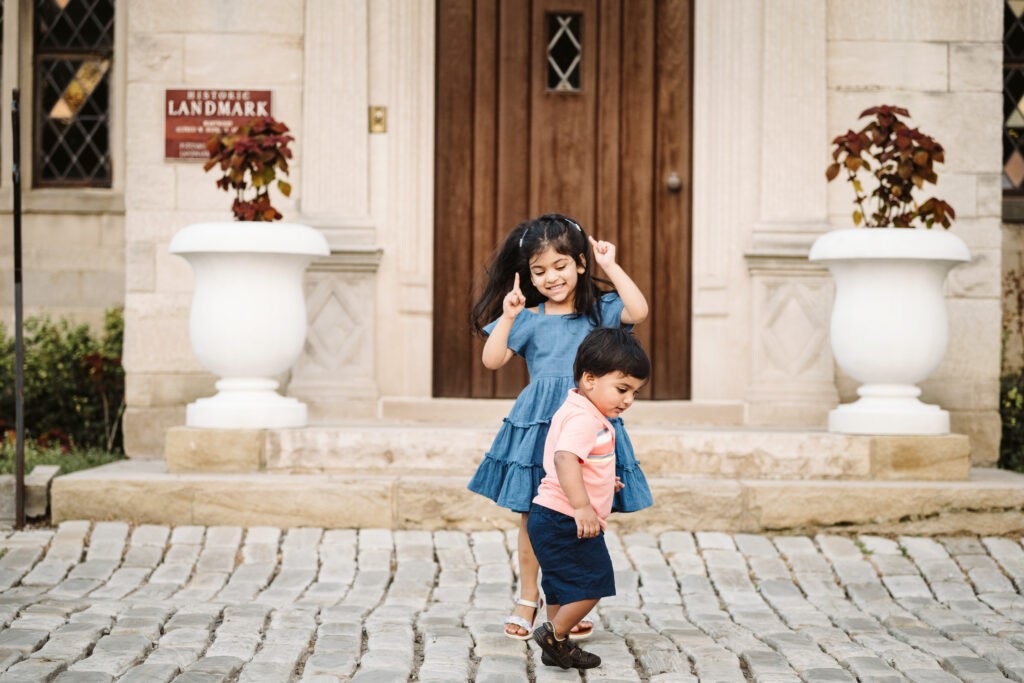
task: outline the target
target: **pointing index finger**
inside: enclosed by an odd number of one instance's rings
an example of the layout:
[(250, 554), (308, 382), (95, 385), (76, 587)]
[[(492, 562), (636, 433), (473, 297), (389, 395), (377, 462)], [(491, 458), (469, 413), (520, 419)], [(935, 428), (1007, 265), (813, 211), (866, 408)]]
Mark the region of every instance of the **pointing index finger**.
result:
[(520, 276), (518, 272), (514, 275), (514, 282), (512, 291), (517, 292), (520, 290)]

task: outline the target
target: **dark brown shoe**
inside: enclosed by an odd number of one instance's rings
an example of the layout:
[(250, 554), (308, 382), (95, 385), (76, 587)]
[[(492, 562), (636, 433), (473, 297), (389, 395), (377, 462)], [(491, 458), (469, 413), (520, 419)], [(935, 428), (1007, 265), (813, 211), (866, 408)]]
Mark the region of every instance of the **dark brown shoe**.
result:
[(556, 638), (551, 622), (545, 622), (534, 631), (533, 638), (542, 650), (541, 662), (548, 666), (557, 666), (563, 669), (573, 668), (580, 669), (587, 669), (594, 668), (600, 665), (601, 661), (600, 657), (592, 653), (584, 651), (572, 643), (567, 636), (563, 641)]

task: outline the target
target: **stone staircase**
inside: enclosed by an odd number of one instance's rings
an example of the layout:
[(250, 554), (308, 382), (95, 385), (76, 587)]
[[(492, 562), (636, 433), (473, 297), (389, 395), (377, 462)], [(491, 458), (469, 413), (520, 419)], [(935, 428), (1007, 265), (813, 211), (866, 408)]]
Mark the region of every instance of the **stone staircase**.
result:
[[(127, 519), (146, 523), (457, 529), (510, 528), (519, 518), (464, 488), (509, 404), (503, 401), (436, 400), (385, 404), (378, 419), (283, 430), (207, 430), (175, 428), (168, 432), (164, 460), (125, 461), (55, 479), (51, 502), (53, 522), (69, 519)], [(821, 529), (911, 533), (1001, 533), (1024, 530), (1024, 475), (986, 468), (971, 468), (968, 438), (961, 435), (930, 437), (853, 436), (808, 430), (761, 429), (731, 426), (742, 422), (742, 405), (691, 403), (641, 403), (627, 417), (631, 439), (654, 493), (655, 507), (638, 513), (612, 516), (612, 523), (621, 531), (683, 529), (741, 532)]]

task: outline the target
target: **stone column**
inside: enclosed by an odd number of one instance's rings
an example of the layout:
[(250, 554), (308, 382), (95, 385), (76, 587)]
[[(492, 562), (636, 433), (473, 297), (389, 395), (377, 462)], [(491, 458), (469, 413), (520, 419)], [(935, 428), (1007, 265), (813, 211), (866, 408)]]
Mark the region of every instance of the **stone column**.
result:
[(758, 197), (760, 172), (758, 146), (760, 138), (761, 60), (763, 56), (761, 2), (748, 0), (697, 0), (694, 6), (693, 157), (696, 174), (693, 187), (692, 238), (693, 297), (692, 308), (692, 371), (691, 394), (694, 401), (743, 401), (749, 380), (750, 296), (745, 262), (739, 256), (749, 244), (751, 229), (759, 217)]
[(751, 379), (747, 394), (749, 423), (754, 424), (825, 426), (828, 410), (837, 403), (828, 327), (832, 293), (831, 280), (825, 270), (807, 263), (806, 256), (816, 236), (828, 229), (825, 169), (828, 158), (826, 122), (826, 4), (815, 0), (774, 0), (763, 4), (763, 28), (760, 214), (746, 258), (752, 285), (752, 312)]
[(368, 127), (370, 79), (370, 9), (366, 0), (306, 0), (303, 123), (304, 138), (300, 138), (301, 184), (301, 221), (319, 228), (327, 237), (332, 254), (313, 263), (306, 273), (306, 292), (309, 323), (305, 352), (292, 370), (287, 393), (308, 403), (311, 422), (326, 422), (352, 416), (363, 417), (375, 415), (378, 390), (376, 375), (376, 306), (377, 272), (383, 250), (378, 244), (371, 188), (371, 143)]

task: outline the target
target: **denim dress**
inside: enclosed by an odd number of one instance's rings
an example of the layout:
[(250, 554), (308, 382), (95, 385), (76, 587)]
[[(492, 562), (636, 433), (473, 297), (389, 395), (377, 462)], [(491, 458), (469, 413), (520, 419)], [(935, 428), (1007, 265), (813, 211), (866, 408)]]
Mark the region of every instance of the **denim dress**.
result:
[[(509, 335), (508, 348), (525, 359), (531, 381), (519, 395), (468, 486), (470, 490), (494, 500), (498, 505), (517, 512), (528, 512), (544, 474), (543, 463), (544, 447), (551, 418), (565, 400), (569, 390), (575, 387), (573, 365), (578, 346), (594, 326), (590, 316), (545, 315), (543, 302), (537, 314), (525, 309), (516, 317)], [(616, 474), (625, 486), (614, 498), (612, 512), (632, 512), (651, 506), (653, 502), (649, 486), (637, 460), (621, 418), (609, 419), (615, 429)], [(600, 316), (601, 326), (620, 327), (623, 304), (617, 293), (606, 293), (601, 296)], [(483, 329), (489, 334), (497, 323), (497, 319)]]

